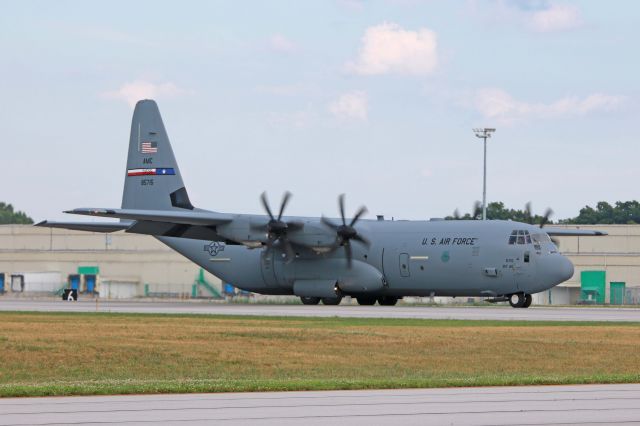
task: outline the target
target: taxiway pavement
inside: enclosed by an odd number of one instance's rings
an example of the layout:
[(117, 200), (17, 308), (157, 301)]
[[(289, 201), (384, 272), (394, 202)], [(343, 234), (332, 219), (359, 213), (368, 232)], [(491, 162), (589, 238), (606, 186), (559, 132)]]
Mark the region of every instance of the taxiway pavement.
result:
[(151, 424), (185, 424), (264, 425), (268, 426), (345, 424), (356, 425), (579, 425), (640, 424), (640, 384), (624, 385), (539, 386), (515, 387), (425, 389), (348, 391), (154, 395), (79, 397), (16, 398), (0, 399), (0, 425)]
[(68, 302), (56, 299), (10, 299), (0, 298), (0, 311), (35, 311), (88, 312), (188, 314), (232, 315), (324, 317), (379, 318), (453, 319), (468, 320), (494, 320), (509, 321), (514, 320), (537, 321), (605, 321), (640, 322), (640, 308), (587, 307), (533, 307), (526, 309), (514, 309), (507, 306), (493, 307), (438, 307), (416, 306), (359, 306), (353, 305), (323, 306), (252, 304), (238, 304), (195, 302), (107, 301), (83, 300), (75, 302)]

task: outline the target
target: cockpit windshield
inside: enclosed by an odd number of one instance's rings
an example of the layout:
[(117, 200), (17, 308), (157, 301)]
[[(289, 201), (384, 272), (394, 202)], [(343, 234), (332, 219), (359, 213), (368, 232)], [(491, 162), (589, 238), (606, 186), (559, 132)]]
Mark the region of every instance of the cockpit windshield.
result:
[(527, 230), (513, 230), (509, 238), (509, 245), (519, 244), (517, 245), (531, 244), (532, 242), (531, 236)]

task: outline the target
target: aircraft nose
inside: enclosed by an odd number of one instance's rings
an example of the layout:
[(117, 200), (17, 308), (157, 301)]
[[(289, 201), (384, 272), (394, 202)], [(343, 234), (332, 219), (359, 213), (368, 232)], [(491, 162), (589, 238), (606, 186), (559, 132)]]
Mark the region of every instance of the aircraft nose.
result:
[(574, 273), (574, 266), (572, 262), (566, 257), (561, 255), (560, 258), (561, 258), (559, 270), (560, 281), (558, 282), (563, 282), (568, 280), (573, 277)]
[(570, 260), (566, 257), (557, 253), (556, 255), (551, 255), (549, 260), (551, 261), (547, 272), (550, 276), (553, 285), (556, 285), (568, 280), (573, 276), (574, 272), (574, 266)]
[(550, 288), (570, 279), (574, 273), (574, 266), (570, 260), (564, 256), (559, 254), (551, 254), (546, 256), (545, 255), (543, 262), (541, 262), (543, 268), (541, 272), (545, 282)]

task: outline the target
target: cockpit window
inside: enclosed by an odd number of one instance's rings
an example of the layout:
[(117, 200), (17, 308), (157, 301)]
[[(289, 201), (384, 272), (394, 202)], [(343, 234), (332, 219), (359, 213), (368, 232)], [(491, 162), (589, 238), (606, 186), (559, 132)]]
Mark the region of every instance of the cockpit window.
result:
[(508, 243), (511, 245), (517, 244), (520, 245), (528, 244), (532, 244), (532, 239), (530, 234), (528, 230), (513, 230), (509, 238)]

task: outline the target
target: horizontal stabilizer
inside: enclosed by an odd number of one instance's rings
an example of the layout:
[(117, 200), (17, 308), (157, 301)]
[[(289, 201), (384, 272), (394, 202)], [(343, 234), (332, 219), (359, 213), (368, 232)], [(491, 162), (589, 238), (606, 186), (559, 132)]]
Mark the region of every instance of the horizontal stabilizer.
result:
[(609, 234), (603, 231), (593, 230), (575, 229), (571, 229), (555, 228), (545, 227), (544, 230), (549, 236), (604, 236)]
[(211, 212), (200, 211), (152, 210), (122, 209), (86, 208), (78, 208), (70, 211), (65, 211), (65, 213), (93, 216), (116, 218), (131, 220), (142, 221), (164, 222), (177, 224), (211, 226), (224, 224), (232, 221), (233, 218), (229, 215)]
[(34, 226), (65, 229), (83, 231), (96, 232), (109, 233), (128, 229), (131, 225), (131, 223), (121, 222), (63, 222), (47, 221), (45, 220), (34, 225)]

